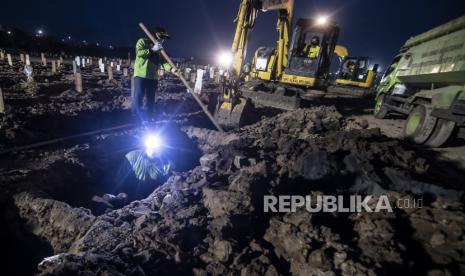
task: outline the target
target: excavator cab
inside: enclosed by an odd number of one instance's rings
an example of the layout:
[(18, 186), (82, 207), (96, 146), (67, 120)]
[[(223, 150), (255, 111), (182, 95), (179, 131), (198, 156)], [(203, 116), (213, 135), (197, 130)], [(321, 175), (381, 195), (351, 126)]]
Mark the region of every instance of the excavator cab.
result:
[(368, 68), (368, 57), (345, 57), (341, 63), (339, 69), (337, 73), (337, 79), (342, 80), (360, 81), (361, 80), (366, 79)]
[(375, 64), (372, 69), (368, 69), (369, 65), (369, 58), (361, 56), (346, 56), (341, 59), (341, 62), (339, 68), (336, 74), (335, 87), (331, 87), (330, 91), (340, 89), (350, 89), (354, 91), (354, 95), (362, 96), (371, 95), (378, 69), (378, 64)]
[(332, 56), (336, 45), (339, 33), (339, 27), (333, 22), (329, 21), (322, 24), (312, 19), (299, 19), (294, 30), (289, 52), (288, 63), (284, 71), (282, 78), (282, 82), (292, 84), (313, 87), (325, 87), (327, 84)]
[(269, 80), (273, 80), (277, 77), (275, 76), (276, 70), (275, 71), (276, 54), (276, 49), (268, 47), (260, 47), (256, 50), (252, 64), (252, 77), (257, 79), (269, 81)]

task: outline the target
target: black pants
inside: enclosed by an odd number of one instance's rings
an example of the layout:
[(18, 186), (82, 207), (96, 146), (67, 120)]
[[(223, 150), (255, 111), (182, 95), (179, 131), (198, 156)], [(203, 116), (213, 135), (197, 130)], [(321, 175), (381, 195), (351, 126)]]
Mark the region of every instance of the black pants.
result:
[[(153, 116), (155, 101), (155, 95), (157, 88), (158, 84), (157, 80), (148, 79), (135, 76), (134, 81), (134, 97), (132, 103), (132, 111), (133, 115), (138, 117), (140, 120), (145, 121), (150, 120)], [(146, 104), (147, 102), (146, 110), (146, 114), (144, 114), (142, 109), (144, 96), (146, 96)]]

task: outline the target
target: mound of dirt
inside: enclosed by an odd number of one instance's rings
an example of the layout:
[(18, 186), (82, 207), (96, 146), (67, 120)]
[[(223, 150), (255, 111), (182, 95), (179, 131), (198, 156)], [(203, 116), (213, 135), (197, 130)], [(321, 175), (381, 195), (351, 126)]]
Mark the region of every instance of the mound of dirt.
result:
[[(230, 133), (221, 134), (211, 130), (189, 127), (184, 131), (198, 143), (203, 155), (200, 159), (200, 165), (189, 171), (175, 174), (146, 198), (96, 217), (81, 209), (27, 192), (15, 195), (15, 203), (23, 219), (34, 229), (36, 234), (50, 243), (56, 255), (45, 259), (39, 265), (40, 275), (100, 274), (119, 275), (264, 275), (335, 275), (410, 273), (442, 275), (465, 273), (465, 217), (462, 203), (463, 193), (454, 179), (463, 179), (463, 173), (450, 166), (447, 172), (437, 170), (437, 165), (418, 155), (408, 145), (381, 135), (379, 129), (366, 129), (366, 125), (347, 121), (332, 107), (315, 107), (283, 113)], [(295, 212), (264, 212), (264, 195), (297, 195), (315, 197), (322, 194), (348, 196), (353, 194), (373, 196), (366, 204), (373, 207), (383, 195), (394, 205), (401, 200), (422, 199), (422, 207), (396, 208), (391, 212), (321, 212), (311, 213), (300, 209)]]

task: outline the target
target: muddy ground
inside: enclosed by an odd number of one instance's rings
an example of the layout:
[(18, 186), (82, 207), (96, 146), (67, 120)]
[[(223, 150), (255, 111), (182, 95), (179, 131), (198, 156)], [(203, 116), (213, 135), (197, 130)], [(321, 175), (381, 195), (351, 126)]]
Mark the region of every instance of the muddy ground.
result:
[[(118, 172), (128, 151), (138, 148), (146, 129), (137, 125), (129, 110), (130, 79), (115, 71), (115, 80), (110, 81), (95, 67), (83, 67), (84, 90), (81, 94), (74, 90), (71, 68), (68, 64), (56, 75), (35, 64), (35, 82), (27, 83), (19, 63), (12, 68), (0, 62), (0, 80), (7, 106), (7, 115), (2, 118), (0, 168), (1, 190), (0, 201), (1, 241), (6, 257), (2, 259), (2, 270), (9, 274), (72, 275), (351, 275), (359, 274), (380, 275), (396, 273), (443, 275), (465, 274), (465, 216), (463, 207), (464, 147), (459, 140), (444, 149), (422, 148), (401, 140), (402, 118), (377, 120), (370, 115), (372, 104), (370, 100), (329, 95), (316, 97), (305, 104), (307, 108), (288, 112), (259, 108), (258, 113), (262, 118), (254, 124), (223, 134), (216, 132), (178, 80), (169, 76), (161, 81), (157, 101), (157, 128), (163, 128), (171, 146), (166, 154), (176, 165), (172, 175), (151, 186), (135, 186), (130, 180), (120, 187)], [(369, 205), (373, 207), (379, 198), (386, 196), (394, 206), (399, 202), (421, 202), (421, 206), (394, 208), (393, 212), (361, 213), (327, 212), (310, 213), (302, 209), (287, 213), (264, 213), (264, 195), (308, 195), (314, 198), (320, 195), (372, 195)], [(43, 141), (116, 126), (122, 128), (79, 137), (40, 147), (22, 150), (18, 147)], [(128, 193), (127, 201), (113, 209), (92, 200), (93, 195)], [(218, 86), (207, 80), (203, 101), (219, 91)]]

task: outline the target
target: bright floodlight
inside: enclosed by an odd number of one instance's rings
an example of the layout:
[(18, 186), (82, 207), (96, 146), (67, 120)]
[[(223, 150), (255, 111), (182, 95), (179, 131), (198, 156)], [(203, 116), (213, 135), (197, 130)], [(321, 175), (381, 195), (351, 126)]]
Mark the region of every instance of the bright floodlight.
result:
[(39, 29), (37, 33), (40, 35), (44, 34), (43, 33), (43, 30)]
[(320, 16), (316, 19), (318, 20), (316, 21), (318, 25), (324, 25), (328, 22), (328, 18), (325, 16)]
[(11, 31), (7, 31), (7, 34), (10, 35), (11, 35)]
[(223, 66), (228, 67), (232, 64), (233, 58), (233, 57), (232, 53), (228, 52), (221, 52), (218, 56), (218, 63)]
[(160, 152), (163, 146), (163, 142), (160, 136), (154, 134), (150, 134), (146, 136), (144, 141), (145, 147), (146, 152), (149, 157), (151, 157)]

